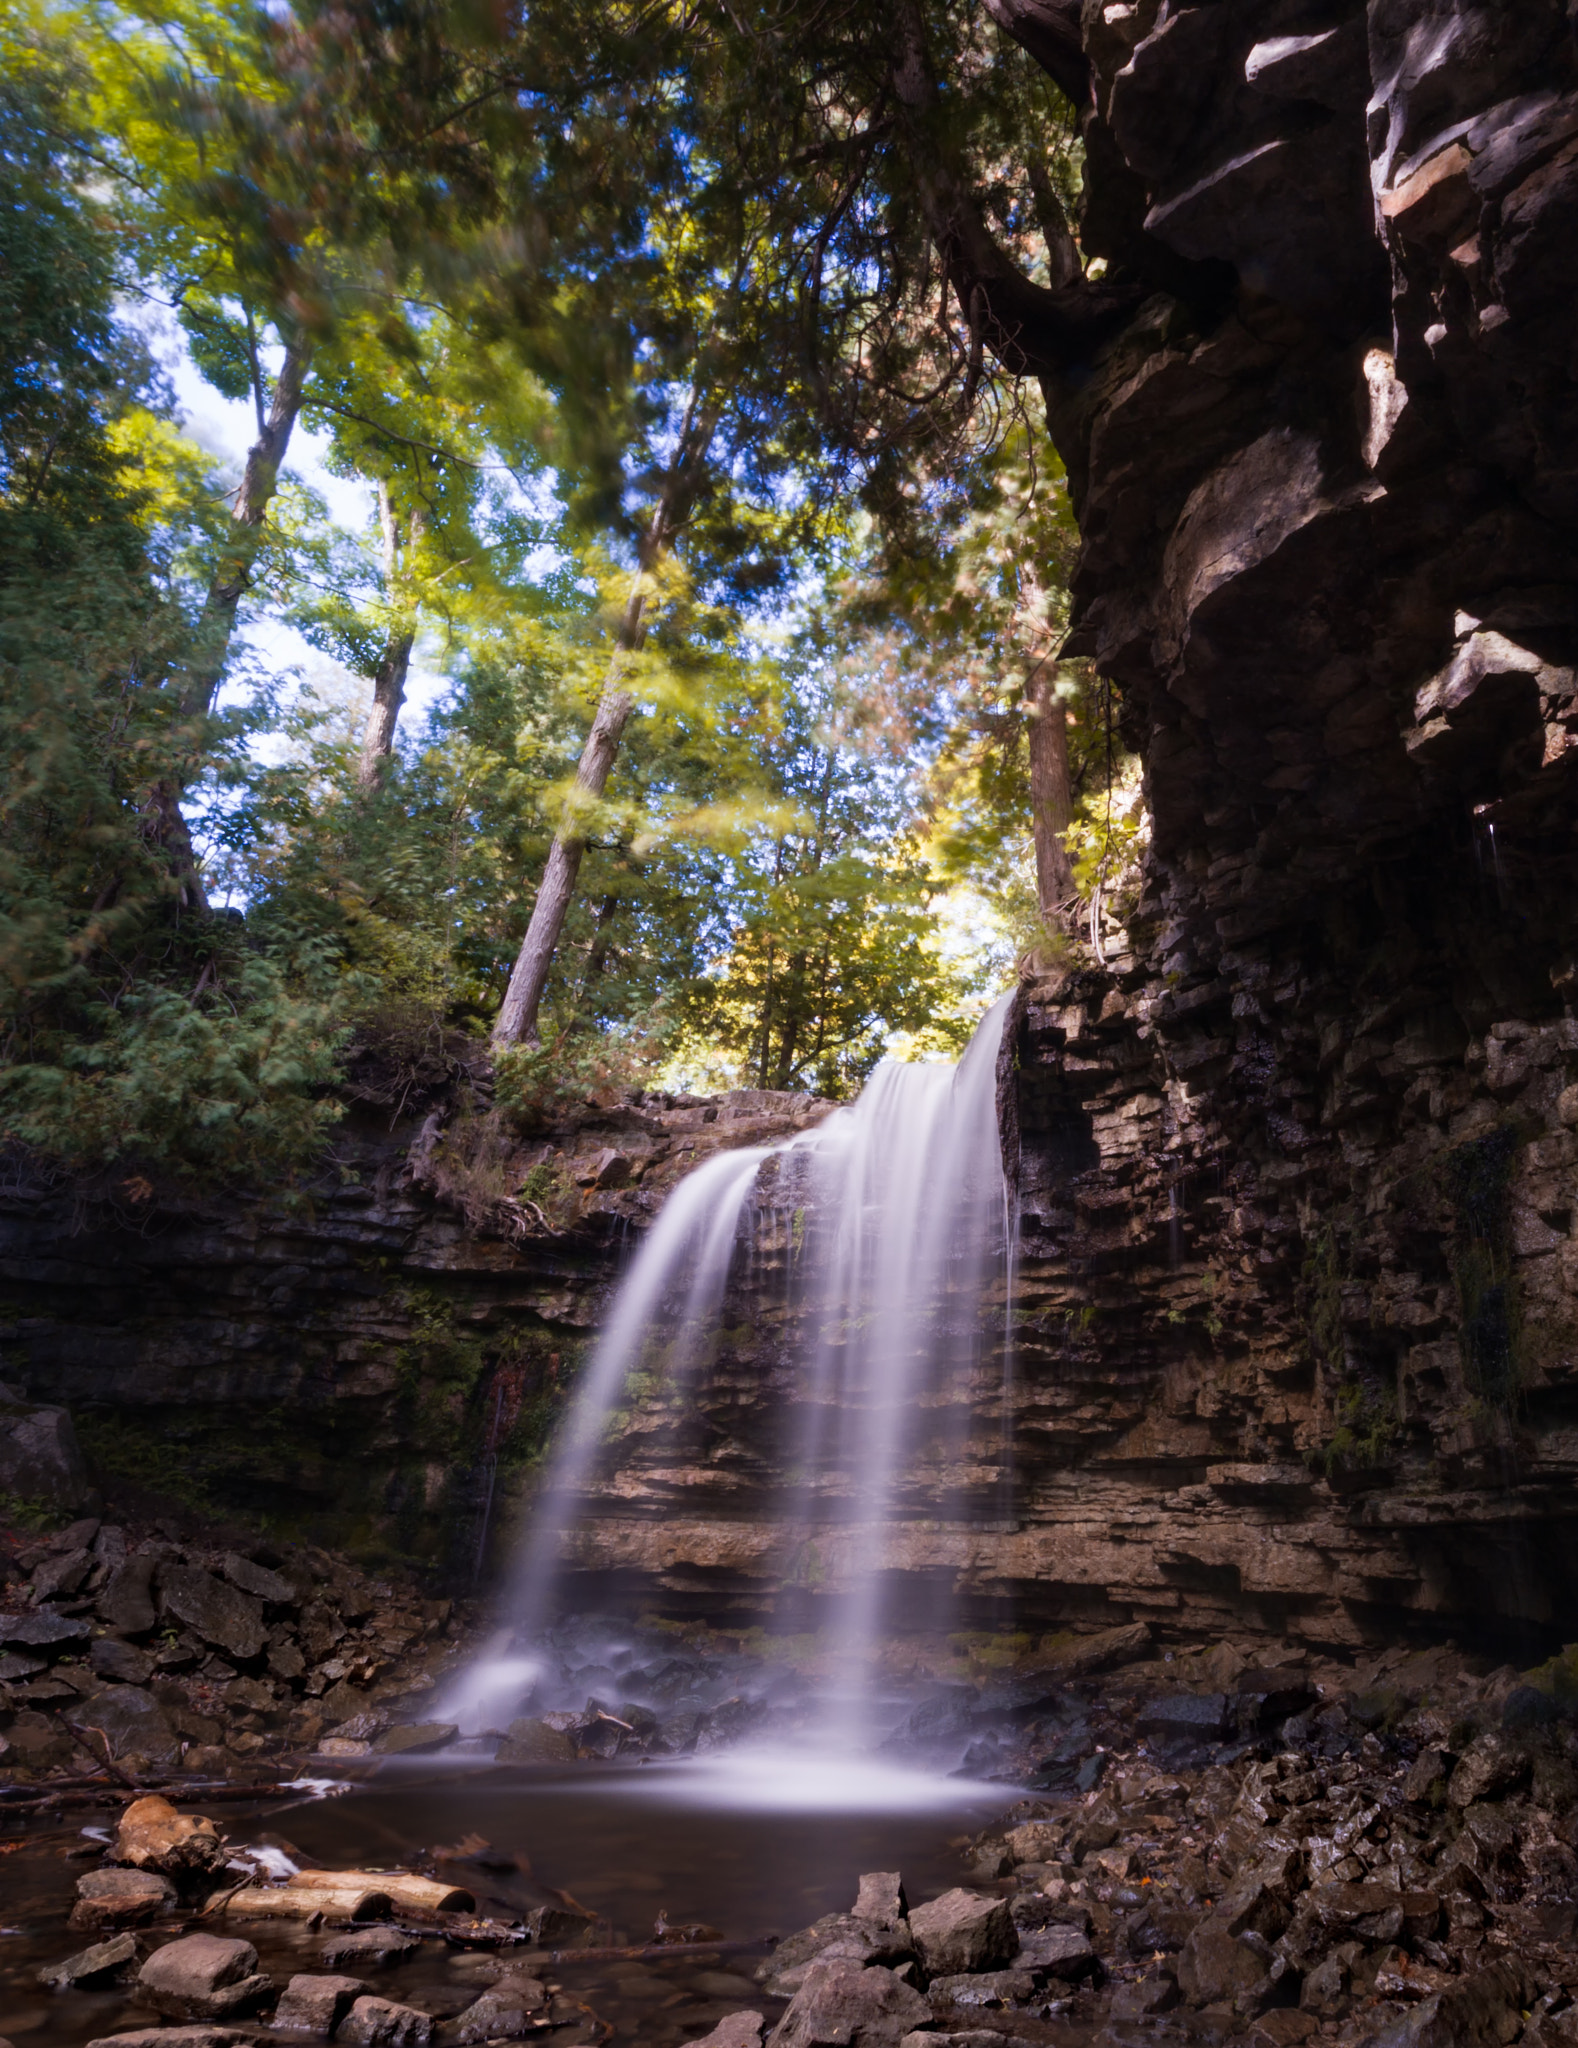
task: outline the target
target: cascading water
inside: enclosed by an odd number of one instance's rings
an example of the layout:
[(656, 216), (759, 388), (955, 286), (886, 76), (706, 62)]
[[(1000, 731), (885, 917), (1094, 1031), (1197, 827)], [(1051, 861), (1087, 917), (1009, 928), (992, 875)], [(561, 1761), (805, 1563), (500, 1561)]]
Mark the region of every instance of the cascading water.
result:
[[(894, 1621), (889, 1592), (902, 1573), (903, 1537), (923, 1499), (945, 1498), (961, 1456), (972, 1385), (980, 1368), (991, 1283), (1011, 1262), (1015, 1227), (1002, 1165), (996, 1106), (996, 1063), (1008, 1001), (1006, 995), (989, 1010), (959, 1065), (883, 1063), (854, 1104), (784, 1144), (719, 1153), (678, 1184), (617, 1293), (608, 1324), (575, 1394), (513, 1576), (509, 1628), (451, 1694), (446, 1709), (472, 1729), (499, 1725), (520, 1708), (542, 1666), (536, 1652), (565, 1595), (564, 1555), (633, 1377), (657, 1361), (670, 1404), (683, 1398), (714, 1337), (730, 1278), (763, 1233), (794, 1243), (788, 1318), (800, 1335), (780, 1437), (792, 1477), (781, 1513), (781, 1583), (817, 1589), (816, 1603), (828, 1617), (822, 1679), (803, 1721), (825, 1749), (848, 1752), (869, 1744), (883, 1717), (873, 1712), (881, 1646)], [(929, 1614), (932, 1628), (947, 1628), (950, 1613)]]

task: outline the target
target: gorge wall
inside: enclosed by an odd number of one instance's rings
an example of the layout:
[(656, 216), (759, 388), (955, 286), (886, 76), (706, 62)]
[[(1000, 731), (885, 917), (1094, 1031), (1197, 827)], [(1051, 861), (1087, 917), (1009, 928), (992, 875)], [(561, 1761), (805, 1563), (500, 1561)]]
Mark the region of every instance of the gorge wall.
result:
[[(1004, 1147), (1024, 1208), (1011, 1359), (989, 1344), (942, 1452), (910, 1474), (888, 1558), (919, 1616), (932, 1589), (962, 1586), (975, 1619), (1045, 1628), (1139, 1618), (1182, 1636), (1267, 1627), (1333, 1644), (1415, 1631), (1533, 1650), (1569, 1634), (1578, 1578), (1578, 998), (1574, 778), (1578, 771), (1578, 75), (1572, 10), (1560, 0), (1083, 0), (994, 0), (991, 9), (1078, 105), (1088, 163), (1081, 241), (1131, 308), (1100, 346), (1045, 383), (1083, 534), (1069, 652), (1093, 658), (1145, 763), (1153, 837), (1144, 884), (1104, 962), (1027, 983), (1004, 1045)], [(628, 1104), (492, 1158), (458, 1134), (486, 1105), (462, 1076), (399, 1117), (365, 1104), (304, 1204), (55, 1191), (23, 1177), (0, 1200), (0, 1378), (74, 1407), (101, 1462), (471, 1570), (492, 1500), (540, 1439), (630, 1236), (702, 1148), (801, 1129), (821, 1110), (795, 1098)], [(794, 1327), (781, 1282), (796, 1245), (795, 1204), (766, 1201), (716, 1349), (684, 1404), (659, 1379), (636, 1388), (575, 1552), (585, 1595), (795, 1628), (839, 1585), (838, 1540), (790, 1560), (776, 1546)]]

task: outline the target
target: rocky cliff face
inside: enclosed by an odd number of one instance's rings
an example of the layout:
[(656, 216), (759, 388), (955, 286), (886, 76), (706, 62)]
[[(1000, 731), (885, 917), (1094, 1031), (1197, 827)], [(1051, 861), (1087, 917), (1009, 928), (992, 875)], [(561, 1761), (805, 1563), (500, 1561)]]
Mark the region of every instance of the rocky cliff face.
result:
[[(1070, 652), (1093, 656), (1145, 761), (1155, 843), (1120, 957), (1026, 992), (1004, 1097), (1026, 1216), (1008, 1430), (999, 1355), (983, 1363), (962, 1455), (917, 1474), (889, 1561), (916, 1589), (962, 1584), (983, 1617), (1149, 1619), (1185, 1632), (1267, 1626), (1337, 1642), (1411, 1629), (1527, 1641), (1560, 1633), (1578, 1586), (1578, 1276), (1574, 777), (1578, 770), (1578, 401), (1572, 309), (1578, 262), (1578, 83), (1572, 11), (1557, 0), (1486, 6), (1471, 0), (995, 0), (991, 9), (1077, 100), (1087, 154), (1081, 240), (1137, 307), (1120, 333), (1045, 388), (1083, 531)], [(584, 1563), (682, 1597), (778, 1602), (769, 1417), (785, 1412), (771, 1329), (756, 1326), (701, 1389), (706, 1454), (681, 1460), (644, 1424), (582, 1545)]]
[[(1578, 1017), (1573, 777), (1578, 773), (1578, 391), (1572, 311), (1578, 254), (1578, 72), (1572, 11), (1559, 0), (993, 0), (992, 9), (1078, 100), (1088, 161), (1081, 240), (1135, 307), (1123, 328), (1046, 388), (1083, 531), (1071, 651), (1093, 656), (1145, 761), (1154, 835), (1145, 888), (1109, 961), (1026, 989), (1004, 1057), (1005, 1146), (1025, 1210), (1012, 1361), (992, 1343), (905, 1495), (888, 1562), (923, 1616), (930, 1592), (963, 1587), (979, 1618), (1146, 1620), (1182, 1633), (1267, 1627), (1338, 1643), (1400, 1632), (1558, 1638), (1578, 1587)], [(494, 1464), (524, 1455), (617, 1267), (620, 1242), (700, 1145), (798, 1129), (812, 1110), (758, 1099), (631, 1111), (499, 1156), (430, 1125), (356, 1137), (344, 1180), (292, 1215), (275, 1203), (93, 1210), (29, 1187), (6, 1197), (4, 1377), (75, 1405), (100, 1456), (172, 1459), (223, 1484), (436, 1548), (473, 1545)], [(683, 1415), (658, 1386), (638, 1398), (578, 1549), (587, 1591), (792, 1624), (840, 1582), (837, 1529), (814, 1557), (785, 1558), (777, 1532), (794, 1333), (780, 1286), (796, 1230), (793, 1206), (764, 1210), (755, 1263), (739, 1271), (724, 1334)]]

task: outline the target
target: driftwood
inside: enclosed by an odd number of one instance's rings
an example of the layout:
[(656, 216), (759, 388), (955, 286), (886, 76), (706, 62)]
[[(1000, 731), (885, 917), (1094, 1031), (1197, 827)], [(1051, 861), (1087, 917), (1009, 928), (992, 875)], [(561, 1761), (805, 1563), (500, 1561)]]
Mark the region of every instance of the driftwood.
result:
[(56, 1811), (67, 1808), (127, 1802), (133, 1798), (160, 1796), (180, 1805), (226, 1803), (315, 1796), (313, 1788), (296, 1782), (278, 1781), (242, 1785), (227, 1780), (210, 1783), (170, 1781), (138, 1786), (128, 1793), (126, 1787), (100, 1780), (96, 1790), (92, 1779), (71, 1779), (36, 1794), (31, 1787), (0, 1787), (0, 1816)]

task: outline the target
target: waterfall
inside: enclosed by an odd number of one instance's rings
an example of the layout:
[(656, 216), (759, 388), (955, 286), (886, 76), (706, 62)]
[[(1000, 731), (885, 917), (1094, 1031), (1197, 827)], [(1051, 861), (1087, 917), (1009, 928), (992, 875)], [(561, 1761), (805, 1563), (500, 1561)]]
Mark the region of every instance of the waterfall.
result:
[(991, 1006), (959, 1064), (882, 1062), (856, 1101), (811, 1130), (779, 1144), (719, 1153), (692, 1172), (671, 1194), (618, 1290), (607, 1325), (573, 1397), (509, 1585), (508, 1632), (451, 1696), (448, 1710), (473, 1727), (501, 1717), (535, 1670), (530, 1648), (554, 1619), (565, 1589), (564, 1553), (633, 1378), (657, 1356), (668, 1398), (681, 1400), (715, 1333), (735, 1260), (751, 1253), (766, 1220), (795, 1248), (787, 1303), (800, 1336), (781, 1434), (793, 1478), (781, 1525), (782, 1581), (820, 1586), (829, 1621), (819, 1730), (835, 1747), (858, 1747), (892, 1614), (889, 1593), (908, 1500), (930, 1488), (960, 1455), (992, 1278), (1011, 1262), (1015, 1226), (1003, 1169), (996, 1106), (996, 1067), (1009, 996)]

